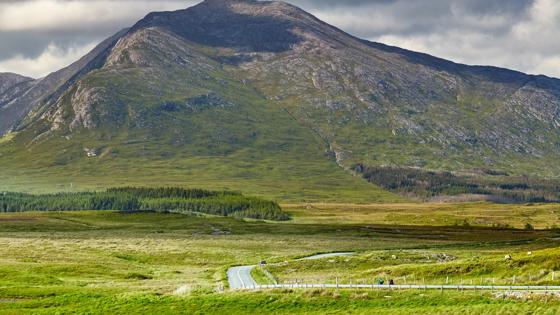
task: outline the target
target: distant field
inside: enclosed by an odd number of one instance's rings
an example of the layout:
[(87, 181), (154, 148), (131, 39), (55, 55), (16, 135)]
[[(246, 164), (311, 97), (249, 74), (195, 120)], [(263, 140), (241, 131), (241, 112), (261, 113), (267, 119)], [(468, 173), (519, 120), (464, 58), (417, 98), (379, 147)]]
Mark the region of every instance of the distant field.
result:
[[(295, 313), (317, 314), (330, 312), (411, 314), (415, 312), (439, 314), (462, 312), (466, 314), (501, 314), (510, 312), (553, 314), (560, 309), (560, 304), (554, 300), (521, 304), (513, 300), (496, 299), (490, 293), (380, 292), (341, 292), (314, 290), (303, 292), (221, 293), (227, 286), (225, 271), (230, 266), (267, 260), (271, 265), (267, 267), (281, 282), (297, 279), (324, 279), (331, 281), (337, 276), (344, 280), (371, 281), (377, 274), (389, 275), (398, 281), (424, 278), (426, 282), (443, 281), (444, 277), (487, 280), (493, 278), (506, 279), (516, 273), (518, 281), (549, 284), (552, 271), (559, 270), (558, 232), (552, 231), (530, 231), (468, 227), (394, 226), (366, 222), (358, 223), (356, 215), (343, 216), (343, 212), (333, 214), (331, 223), (303, 216), (291, 210), (296, 216), (294, 222), (270, 223), (215, 217), (191, 216), (175, 214), (102, 212), (96, 211), (0, 214), (0, 314), (39, 313), (149, 313), (158, 312), (185, 313), (223, 313), (240, 314), (251, 312), (280, 314)], [(354, 257), (298, 262), (292, 259), (312, 254), (335, 251), (358, 251)], [(513, 261), (504, 261), (505, 254), (512, 254)]]
[(472, 203), (412, 203), (368, 204), (321, 203), (299, 204), (283, 204), (284, 209), (293, 214), (295, 223), (315, 223), (330, 224), (342, 222), (352, 224), (420, 225), (431, 226), (468, 226), (491, 227), (513, 227), (521, 229), (525, 228), (527, 224), (539, 229), (552, 229), (560, 227), (560, 204), (498, 204), (486, 202), (474, 202)]

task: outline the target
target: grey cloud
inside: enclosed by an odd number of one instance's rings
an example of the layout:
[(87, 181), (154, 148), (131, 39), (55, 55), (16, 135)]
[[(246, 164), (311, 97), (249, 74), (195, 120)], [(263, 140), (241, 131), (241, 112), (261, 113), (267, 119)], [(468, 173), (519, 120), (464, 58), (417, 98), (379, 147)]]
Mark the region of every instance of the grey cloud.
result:
[[(320, 18), (356, 36), (423, 52), (464, 63), (494, 65), (529, 72), (560, 76), (560, 44), (557, 40), (556, 30), (560, 28), (560, 3), (554, 0), (334, 0), (287, 0), (293, 4), (299, 6)], [(40, 14), (60, 14), (49, 20), (42, 16), (35, 22), (23, 25), (16, 19), (12, 24), (0, 23), (0, 72), (4, 60), (20, 56), (33, 60), (44, 53), (48, 47), (56, 46), (59, 51), (76, 51), (78, 47), (86, 47), (132, 24), (150, 11), (157, 10), (185, 8), (194, 4), (198, 0), (42, 0), (41, 3), (54, 2), (54, 11)], [(30, 5), (38, 0), (10, 1), (0, 1), (0, 16), (5, 7), (17, 5), (32, 11)], [(64, 6), (71, 7), (84, 17), (79, 19), (71, 19), (64, 10)]]
[(84, 45), (94, 42), (98, 42), (107, 37), (108, 33), (92, 34), (81, 36), (72, 33), (62, 34), (51, 33), (31, 32), (0, 32), (0, 43), (10, 43), (7, 45), (3, 45), (0, 49), (0, 60), (7, 59), (18, 55), (23, 57), (32, 59), (37, 57), (42, 54), (51, 43), (63, 50), (67, 50), (72, 47)]

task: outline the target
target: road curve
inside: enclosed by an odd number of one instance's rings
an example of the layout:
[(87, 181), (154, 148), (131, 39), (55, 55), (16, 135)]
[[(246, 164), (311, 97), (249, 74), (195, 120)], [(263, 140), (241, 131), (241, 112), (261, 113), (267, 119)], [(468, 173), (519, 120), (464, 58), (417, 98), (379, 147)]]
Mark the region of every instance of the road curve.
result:
[(256, 289), (258, 286), (256, 282), (251, 275), (251, 271), (256, 267), (254, 266), (239, 266), (228, 269), (227, 273), (229, 285), (230, 289), (234, 290), (247, 289)]
[[(227, 275), (230, 289), (232, 290), (255, 289), (263, 288), (258, 285), (254, 279), (251, 275), (251, 271), (256, 267), (254, 265), (250, 266), (239, 266), (228, 268)], [(343, 252), (339, 253), (332, 253), (315, 255), (307, 257), (301, 258), (300, 260), (320, 259), (333, 257), (354, 255), (354, 252)]]

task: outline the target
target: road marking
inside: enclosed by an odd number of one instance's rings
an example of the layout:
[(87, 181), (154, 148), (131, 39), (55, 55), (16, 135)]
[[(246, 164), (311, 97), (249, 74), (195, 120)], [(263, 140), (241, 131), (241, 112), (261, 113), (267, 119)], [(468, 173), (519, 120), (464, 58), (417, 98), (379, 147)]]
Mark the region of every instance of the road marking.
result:
[(242, 288), (246, 288), (245, 284), (240, 274), (241, 268), (243, 267), (238, 267), (237, 271), (237, 275), (241, 283), (242, 287)]
[[(262, 287), (253, 279), (251, 275), (251, 270), (256, 266), (250, 265), (252, 266), (241, 266), (233, 267), (229, 268), (227, 273), (230, 286), (230, 289), (258, 289)], [(299, 259), (299, 260), (306, 259), (312, 259), (329, 258), (343, 256), (347, 256), (355, 254), (354, 252), (340, 252), (336, 253), (329, 253), (310, 256)], [(244, 282), (241, 272), (248, 272), (247, 277), (248, 283)], [(235, 277), (236, 275), (242, 287), (239, 288), (235, 286)]]

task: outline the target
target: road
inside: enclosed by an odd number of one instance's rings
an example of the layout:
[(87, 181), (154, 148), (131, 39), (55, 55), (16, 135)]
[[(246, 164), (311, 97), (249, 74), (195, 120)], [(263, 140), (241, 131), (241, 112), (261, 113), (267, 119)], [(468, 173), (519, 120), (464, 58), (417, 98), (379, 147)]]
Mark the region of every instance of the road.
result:
[(227, 273), (229, 285), (231, 290), (250, 289), (255, 289), (259, 286), (257, 284), (251, 275), (252, 270), (256, 266), (239, 266), (237, 267), (233, 267), (228, 269)]
[[(228, 269), (227, 273), (230, 290), (253, 289), (259, 289), (259, 286), (256, 282), (251, 275), (251, 271), (255, 268), (254, 264), (253, 266), (239, 266)], [(350, 252), (345, 252), (341, 253), (332, 253), (315, 255), (299, 259), (302, 260), (317, 259), (334, 257), (343, 256), (348, 256), (354, 254)]]

